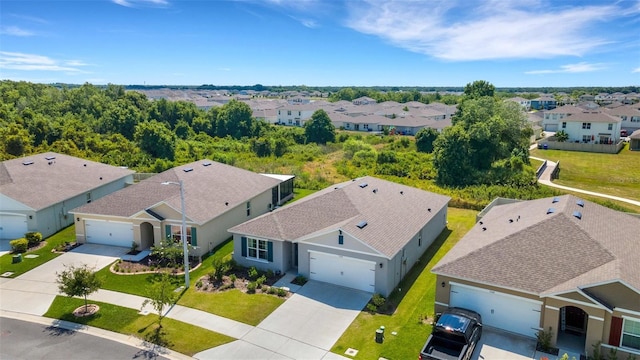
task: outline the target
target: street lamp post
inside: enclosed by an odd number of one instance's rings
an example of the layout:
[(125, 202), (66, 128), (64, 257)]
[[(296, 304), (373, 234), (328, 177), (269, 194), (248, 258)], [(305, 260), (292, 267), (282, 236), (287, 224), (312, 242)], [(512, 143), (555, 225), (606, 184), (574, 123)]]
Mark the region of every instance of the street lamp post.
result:
[(188, 248), (186, 236), (186, 222), (185, 203), (184, 188), (183, 181), (179, 179), (179, 182), (174, 182), (168, 181), (161, 183), (164, 185), (179, 185), (180, 189), (181, 205), (182, 221), (181, 238), (183, 245), (184, 260), (185, 282), (185, 288), (189, 289), (189, 282), (190, 284), (189, 275), (189, 265)]

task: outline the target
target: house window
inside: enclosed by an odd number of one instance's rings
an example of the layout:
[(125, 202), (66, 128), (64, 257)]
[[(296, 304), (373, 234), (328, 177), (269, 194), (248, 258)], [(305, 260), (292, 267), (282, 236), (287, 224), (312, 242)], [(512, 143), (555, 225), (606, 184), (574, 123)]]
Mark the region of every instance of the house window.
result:
[(268, 246), (266, 240), (260, 240), (251, 238), (247, 238), (247, 251), (248, 257), (261, 260), (268, 260)]
[(249, 216), (251, 215), (251, 205), (250, 201), (246, 203), (246, 215)]
[(288, 114), (289, 116), (292, 114), (291, 110), (288, 110), (287, 112), (287, 116)]
[(582, 123), (582, 129), (591, 129), (591, 123)]
[(624, 318), (621, 340), (621, 346), (638, 350), (640, 350), (640, 320), (632, 320), (628, 318)]
[(288, 119), (288, 124), (291, 125), (293, 124), (293, 120), (292, 119)]
[(344, 236), (341, 234), (339, 234), (338, 240), (338, 244), (343, 245), (344, 243)]
[(613, 124), (608, 124), (608, 130), (613, 130)]
[(586, 142), (590, 142), (592, 138), (592, 136), (590, 135), (583, 135), (582, 141), (586, 143)]
[(299, 116), (301, 116), (301, 112), (299, 110), (298, 115)]
[(562, 128), (565, 129), (566, 129), (566, 125), (567, 123), (566, 122), (562, 122)]
[[(170, 237), (177, 243), (181, 242), (182, 238), (181, 233), (182, 235), (182, 226), (180, 225), (171, 225), (170, 233)], [(190, 227), (186, 227), (186, 239), (189, 244), (191, 244), (192, 239), (191, 234), (191, 229)]]

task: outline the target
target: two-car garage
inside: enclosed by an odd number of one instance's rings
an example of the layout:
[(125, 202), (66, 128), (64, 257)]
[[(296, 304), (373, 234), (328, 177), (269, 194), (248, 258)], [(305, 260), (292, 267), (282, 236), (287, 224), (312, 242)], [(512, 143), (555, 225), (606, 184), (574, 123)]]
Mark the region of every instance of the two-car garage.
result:
[(133, 225), (130, 223), (109, 221), (97, 220), (85, 220), (85, 231), (87, 243), (126, 247), (131, 247), (133, 240), (134, 242)]
[(376, 262), (328, 253), (309, 250), (310, 265), (310, 279), (334, 284), (373, 293), (375, 289), (375, 278)]
[(450, 291), (449, 306), (454, 307), (462, 307), (476, 311), (482, 315), (483, 324), (516, 333), (529, 337), (535, 337), (540, 327), (540, 319), (542, 302), (491, 290), (450, 282)]

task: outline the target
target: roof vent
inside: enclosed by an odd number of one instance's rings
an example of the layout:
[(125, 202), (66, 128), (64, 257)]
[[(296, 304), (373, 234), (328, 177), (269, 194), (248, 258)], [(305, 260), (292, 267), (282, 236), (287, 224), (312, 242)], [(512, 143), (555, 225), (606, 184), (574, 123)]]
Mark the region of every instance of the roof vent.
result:
[(577, 219), (581, 219), (582, 217), (582, 213), (579, 211), (574, 211), (573, 214), (573, 216), (577, 218)]
[(552, 201), (552, 203), (556, 203), (560, 201), (560, 198), (558, 197), (554, 197)]
[(488, 229), (486, 227), (482, 227), (482, 231), (486, 231)]
[(546, 214), (550, 214), (555, 212), (555, 208), (548, 208), (547, 212), (546, 213)]
[(512, 223), (515, 221), (512, 219), (507, 220), (510, 222), (508, 223)]
[(44, 158), (47, 160), (53, 160), (57, 158), (54, 156), (48, 156)]
[(362, 229), (368, 225), (367, 221), (362, 221), (360, 222), (359, 222), (356, 226), (361, 229)]
[(182, 170), (185, 172), (189, 172), (193, 171), (193, 168), (186, 168)]
[(433, 210), (430, 208), (427, 209), (429, 213), (430, 212)]
[(225, 202), (225, 206), (228, 206), (230, 204), (227, 202)]
[(582, 200), (577, 200), (576, 203), (578, 206), (583, 207), (584, 207), (584, 201)]
[(82, 165), (85, 167), (88, 165), (86, 163)]
[(373, 193), (377, 193), (378, 191), (377, 187), (376, 189), (373, 189)]
[(203, 163), (203, 166), (207, 167), (208, 166), (212, 165), (212, 163), (210, 162), (207, 162)]
[(400, 191), (400, 194), (403, 195), (405, 193), (402, 191)]
[(479, 224), (482, 225), (483, 223), (483, 221), (479, 221)]
[(33, 164), (35, 162), (33, 161), (24, 161), (22, 164), (26, 166), (29, 165)]
[(362, 188), (364, 188), (368, 186), (368, 184), (366, 183), (361, 183), (359, 186)]

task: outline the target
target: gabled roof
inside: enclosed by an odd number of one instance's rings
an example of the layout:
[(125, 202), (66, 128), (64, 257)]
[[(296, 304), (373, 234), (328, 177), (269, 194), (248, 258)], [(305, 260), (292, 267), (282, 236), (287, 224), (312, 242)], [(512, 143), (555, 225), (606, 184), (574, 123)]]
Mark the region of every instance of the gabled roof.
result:
[[(340, 229), (350, 234), (388, 258), (395, 256), (433, 217), (437, 213), (449, 203), (449, 197), (368, 176), (332, 186), (286, 206), (229, 229), (229, 232), (277, 240), (296, 241), (306, 236), (323, 230), (327, 231)], [(362, 221), (366, 221), (366, 227), (357, 227)]]
[(21, 203), (37, 211), (98, 188), (104, 185), (131, 175), (135, 172), (125, 168), (113, 166), (53, 152), (43, 153), (5, 161), (0, 164), (0, 193)]
[(131, 186), (87, 204), (73, 210), (72, 213), (93, 214), (124, 217), (131, 217), (148, 209), (153, 210), (163, 203), (178, 211), (181, 211), (180, 187), (176, 185), (163, 185), (162, 182), (178, 182), (182, 179), (184, 187), (186, 215), (190, 220), (200, 224), (206, 223), (227, 211), (278, 185), (281, 180), (210, 160), (202, 160), (170, 169)]
[(559, 197), (534, 200), (495, 206), (449, 251), (433, 269), (434, 273), (460, 278), (541, 295), (566, 291), (593, 284), (616, 280), (621, 281), (640, 291), (640, 232), (624, 229), (640, 229), (640, 219), (569, 195)]

